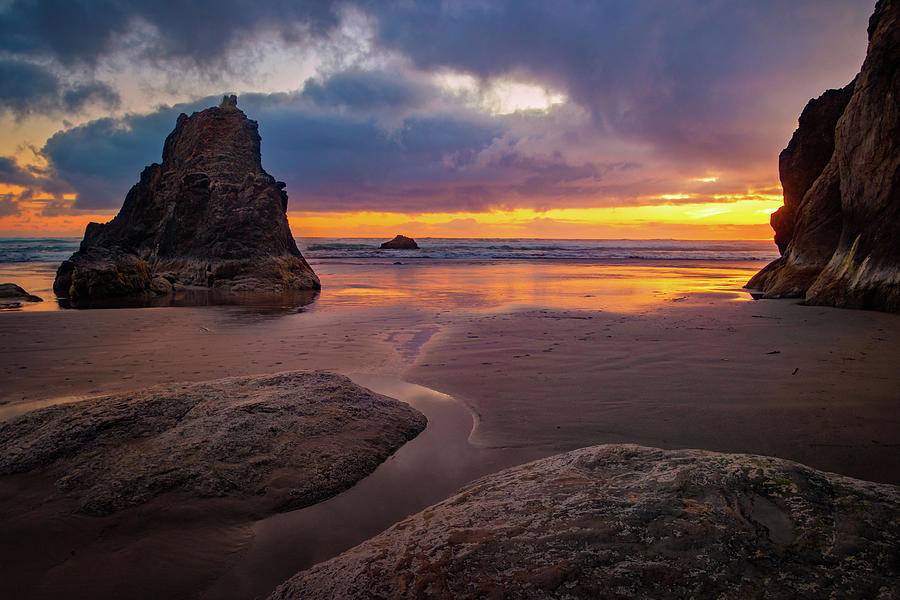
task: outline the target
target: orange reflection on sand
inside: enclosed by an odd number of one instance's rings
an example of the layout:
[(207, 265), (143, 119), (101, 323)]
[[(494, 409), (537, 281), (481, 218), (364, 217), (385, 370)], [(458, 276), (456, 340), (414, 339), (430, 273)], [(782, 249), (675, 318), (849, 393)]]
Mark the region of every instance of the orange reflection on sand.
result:
[(698, 261), (671, 261), (664, 263), (641, 261), (625, 261), (601, 264), (572, 261), (541, 261), (465, 263), (428, 261), (393, 264), (365, 265), (322, 261), (313, 264), (322, 278), (323, 290), (313, 309), (405, 306), (433, 310), (469, 308), (476, 310), (533, 306), (538, 307), (634, 312), (677, 303), (747, 300), (752, 299), (741, 287), (765, 263), (756, 261), (733, 263), (702, 263)]
[[(468, 309), (487, 310), (528, 307), (636, 312), (679, 303), (704, 303), (752, 299), (741, 287), (765, 262), (642, 261), (627, 260), (602, 263), (558, 260), (489, 261), (479, 262), (404, 259), (403, 264), (367, 262), (353, 263), (340, 260), (310, 260), (323, 285), (320, 296), (304, 310), (324, 311), (345, 309), (402, 307), (426, 310)], [(0, 279), (20, 282), (28, 291), (44, 297), (45, 303), (23, 305), (22, 310), (54, 310), (58, 308), (51, 289), (56, 265), (48, 263), (0, 265)]]
[(396, 290), (386, 289), (374, 287), (350, 287), (348, 288), (334, 290), (332, 293), (341, 296), (355, 298), (366, 298), (377, 301), (378, 299), (391, 298), (395, 298), (404, 296), (403, 292)]

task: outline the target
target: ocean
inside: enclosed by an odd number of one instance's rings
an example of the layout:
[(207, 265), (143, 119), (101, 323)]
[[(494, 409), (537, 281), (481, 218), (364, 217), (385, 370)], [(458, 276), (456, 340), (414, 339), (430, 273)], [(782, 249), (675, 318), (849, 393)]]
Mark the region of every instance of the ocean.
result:
[[(383, 238), (297, 238), (298, 247), (322, 279), (323, 291), (312, 308), (322, 310), (339, 307), (380, 306), (389, 303), (431, 308), (492, 307), (507, 305), (535, 305), (574, 308), (627, 310), (669, 299), (677, 300), (692, 292), (725, 291), (740, 298), (749, 297), (740, 287), (754, 272), (779, 255), (773, 242), (766, 240), (695, 241), (687, 240), (599, 240), (418, 238), (420, 250), (379, 250)], [(12, 282), (49, 301), (23, 306), (24, 310), (58, 310), (51, 287), (57, 266), (77, 249), (81, 238), (0, 238), (0, 283)]]
[[(379, 250), (382, 238), (297, 238), (298, 246), (308, 260), (393, 260), (399, 258), (407, 260), (496, 261), (511, 260), (574, 260), (597, 261), (634, 260), (771, 261), (779, 255), (774, 243), (768, 240), (695, 241), (689, 240), (605, 240), (420, 238), (420, 249), (411, 251)], [(78, 247), (81, 238), (0, 238), (0, 263), (58, 263), (69, 257)]]

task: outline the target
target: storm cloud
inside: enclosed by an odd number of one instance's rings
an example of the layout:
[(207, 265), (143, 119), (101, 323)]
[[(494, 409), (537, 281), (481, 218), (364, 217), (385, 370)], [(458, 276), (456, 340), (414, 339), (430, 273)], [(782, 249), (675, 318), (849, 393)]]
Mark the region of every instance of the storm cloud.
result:
[(98, 81), (71, 85), (61, 81), (58, 76), (42, 66), (19, 60), (0, 60), (0, 113), (4, 108), (19, 117), (35, 113), (49, 113), (63, 111), (69, 113), (81, 111), (87, 104), (98, 104), (106, 108), (116, 108), (120, 100), (118, 93), (106, 84)]
[(92, 63), (115, 47), (117, 40), (136, 26), (149, 26), (157, 36), (155, 50), (159, 55), (189, 57), (200, 62), (215, 62), (242, 37), (263, 27), (291, 41), (300, 41), (300, 34), (305, 30), (313, 33), (325, 31), (337, 24), (334, 3), (323, 0), (290, 1), (218, 0), (211, 2), (168, 0), (13, 0), (0, 14), (0, 50), (55, 59), (64, 64)]

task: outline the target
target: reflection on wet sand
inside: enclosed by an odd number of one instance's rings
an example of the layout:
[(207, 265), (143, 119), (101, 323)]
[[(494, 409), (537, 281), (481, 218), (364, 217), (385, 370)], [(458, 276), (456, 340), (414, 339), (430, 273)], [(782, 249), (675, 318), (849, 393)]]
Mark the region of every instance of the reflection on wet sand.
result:
[(721, 300), (750, 300), (751, 296), (741, 287), (762, 264), (752, 261), (729, 263), (703, 263), (696, 261), (618, 261), (605, 263), (570, 261), (462, 262), (444, 261), (419, 261), (400, 265), (340, 262), (324, 262), (315, 266), (323, 282), (323, 293), (312, 309), (359, 308), (397, 304), (426, 309), (482, 309), (515, 306), (541, 306), (566, 309), (581, 309), (629, 312), (646, 309), (663, 302), (680, 302), (695, 294), (698, 299), (712, 294)]
[[(401, 264), (320, 259), (312, 264), (324, 284), (321, 293), (310, 291), (271, 296), (223, 294), (205, 289), (182, 292), (177, 295), (138, 299), (120, 299), (76, 308), (185, 306), (234, 305), (292, 311), (305, 306), (307, 310), (328, 311), (333, 309), (399, 306), (431, 310), (478, 309), (525, 306), (629, 312), (645, 310), (661, 303), (700, 300), (711, 295), (720, 300), (751, 300), (751, 295), (741, 287), (765, 263), (756, 261), (731, 262), (620, 260), (603, 262), (567, 260), (475, 261), (408, 260)], [(28, 290), (44, 298), (45, 302), (23, 307), (19, 310), (44, 311), (70, 307), (65, 301), (55, 301), (51, 289), (55, 270), (23, 263), (0, 265), (0, 280), (18, 281)]]
[(195, 288), (182, 290), (168, 295), (146, 295), (131, 297), (110, 298), (101, 300), (82, 301), (78, 302), (62, 298), (57, 300), (61, 308), (87, 309), (110, 308), (143, 308), (177, 306), (211, 306), (216, 305), (258, 307), (282, 310), (299, 308), (314, 302), (319, 294), (318, 290), (301, 290), (272, 293), (244, 293), (228, 292), (214, 289)]

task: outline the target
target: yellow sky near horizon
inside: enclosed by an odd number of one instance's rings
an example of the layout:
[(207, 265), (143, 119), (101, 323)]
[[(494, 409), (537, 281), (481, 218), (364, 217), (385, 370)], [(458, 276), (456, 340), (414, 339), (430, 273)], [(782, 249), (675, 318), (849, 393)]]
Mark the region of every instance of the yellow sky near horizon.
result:
[[(669, 201), (635, 206), (551, 209), (544, 211), (529, 209), (496, 210), (488, 212), (456, 212), (411, 214), (396, 212), (288, 212), (292, 232), (298, 237), (392, 237), (399, 232), (413, 237), (566, 238), (573, 239), (624, 238), (641, 239), (664, 238), (697, 239), (771, 239), (769, 215), (782, 204), (781, 196), (748, 194), (740, 199), (722, 198), (716, 201), (690, 202), (690, 198), (678, 197), (679, 203)], [(24, 202), (21, 213), (0, 217), (0, 237), (80, 237), (89, 221), (106, 222), (114, 216), (114, 212), (86, 212), (79, 214), (46, 214), (46, 205), (40, 201)]]

